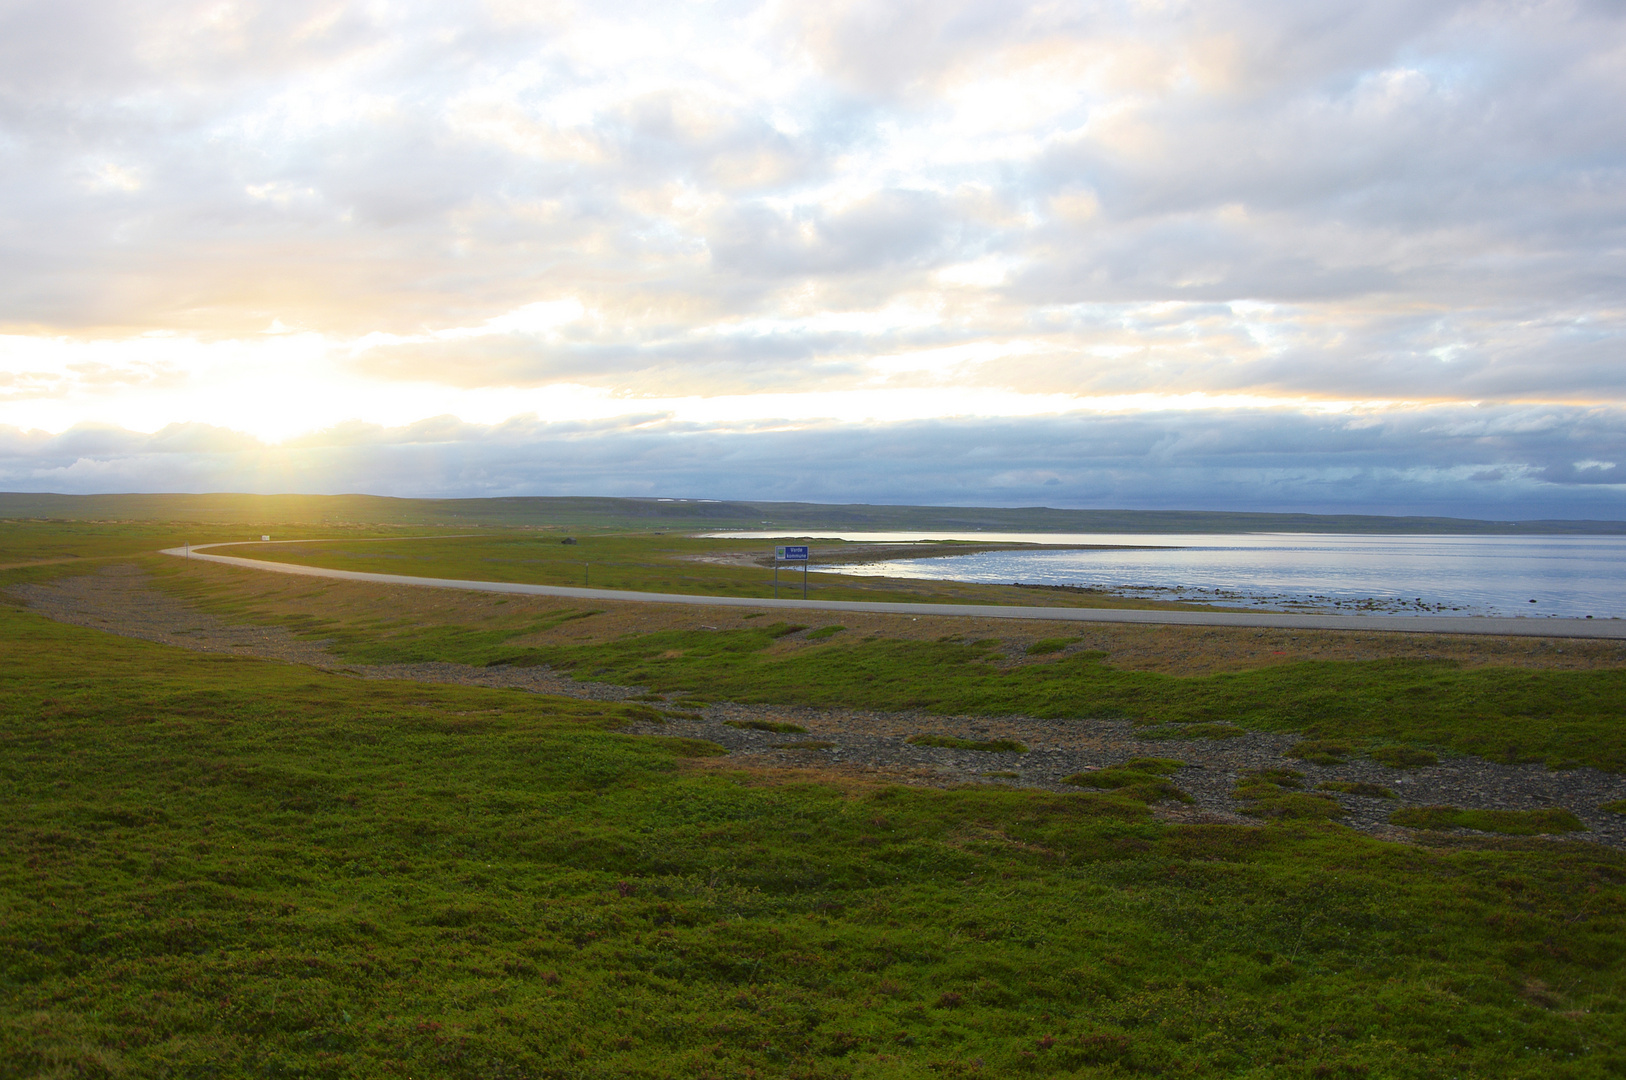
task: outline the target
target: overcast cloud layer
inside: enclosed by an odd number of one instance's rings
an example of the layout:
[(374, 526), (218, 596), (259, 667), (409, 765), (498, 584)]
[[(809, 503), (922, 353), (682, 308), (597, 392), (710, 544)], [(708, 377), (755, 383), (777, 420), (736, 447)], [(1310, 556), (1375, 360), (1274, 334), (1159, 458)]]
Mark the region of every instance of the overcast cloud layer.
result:
[(1099, 3), (925, 2), (639, 4), (0, 1), (0, 487), (30, 490), (355, 490), (394, 494), (582, 493), (1626, 517), (1626, 6), (1616, 2), (1310, 4), (1270, 0)]

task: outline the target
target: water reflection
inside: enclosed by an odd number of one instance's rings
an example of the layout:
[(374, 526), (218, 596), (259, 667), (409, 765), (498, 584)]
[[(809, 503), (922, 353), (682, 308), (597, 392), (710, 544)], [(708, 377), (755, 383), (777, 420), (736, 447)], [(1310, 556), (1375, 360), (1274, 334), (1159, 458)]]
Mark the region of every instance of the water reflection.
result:
[[(1127, 549), (1002, 552), (885, 561), (842, 568), (844, 573), (926, 579), (1104, 589), (1138, 598), (1179, 600), (1261, 610), (1615, 618), (1626, 615), (1626, 536), (1415, 536), (1324, 534), (1118, 534), (826, 533), (832, 539), (880, 541), (951, 539), (1061, 544), (1128, 545)], [(770, 537), (776, 533), (717, 535)]]

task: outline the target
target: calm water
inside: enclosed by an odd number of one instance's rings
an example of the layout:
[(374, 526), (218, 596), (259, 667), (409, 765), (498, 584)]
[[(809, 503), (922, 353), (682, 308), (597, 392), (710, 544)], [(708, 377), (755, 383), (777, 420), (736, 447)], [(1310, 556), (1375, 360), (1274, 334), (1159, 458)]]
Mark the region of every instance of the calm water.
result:
[[(1190, 534), (838, 533), (829, 537), (857, 541), (963, 540), (1136, 545), (1139, 550), (1006, 552), (889, 561), (842, 568), (845, 573), (977, 582), (1083, 586), (1117, 591), (1128, 596), (1276, 610), (1626, 618), (1626, 537), (1518, 536), (1421, 536), (1317, 534)], [(769, 539), (783, 533), (729, 533), (720, 535)]]

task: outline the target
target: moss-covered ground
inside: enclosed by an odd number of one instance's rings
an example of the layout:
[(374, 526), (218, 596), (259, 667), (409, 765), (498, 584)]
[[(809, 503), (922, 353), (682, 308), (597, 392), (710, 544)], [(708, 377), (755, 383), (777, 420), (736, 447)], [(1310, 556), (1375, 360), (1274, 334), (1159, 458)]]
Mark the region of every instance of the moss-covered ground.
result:
[(616, 734), (621, 709), (511, 692), (356, 680), (285, 665), (195, 655), (58, 624), (0, 607), (0, 779), (8, 812), (0, 827), (0, 1076), (857, 1076), (1028, 1075), (1287, 1076), (1602, 1076), (1625, 1067), (1619, 972), (1626, 940), (1626, 857), (1581, 844), (1434, 849), (1382, 843), (1334, 826), (1176, 826), (1154, 823), (1143, 804), (1111, 795), (752, 784), (744, 777), (683, 769), (685, 746)]
[[(648, 704), (611, 705), (468, 687), (366, 681), (289, 665), (194, 653), (53, 623), (9, 603), (0, 610), (0, 1076), (800, 1077), (1095, 1076), (1603, 1077), (1626, 1074), (1626, 856), (1582, 842), (1436, 835), (1423, 844), (1384, 843), (1328, 821), (1266, 815), (1258, 827), (1166, 823), (1127, 787), (1065, 794), (778, 782), (691, 760), (714, 747), (617, 730)], [(1422, 661), (1300, 662), (1195, 677), (1126, 670), (1076, 647), (1020, 661), (989, 643), (836, 635), (797, 647), (767, 619), (721, 631), (666, 631), (540, 646), (511, 630), (546, 619), (531, 611), (503, 626), (354, 616), (302, 628), (354, 656), (556, 664), (579, 674), (703, 698), (1081, 716), (1113, 713), (1164, 723), (1238, 722), (1364, 747), (1408, 746), (1621, 766), (1621, 673)], [(1260, 802), (1310, 796), (1282, 778), (1254, 777)], [(1138, 763), (1149, 778), (1167, 774), (1177, 755)], [(4, 582), (63, 571), (55, 565), (5, 572)], [(592, 625), (591, 615), (543, 631), (554, 638)]]
[[(672, 629), (670, 609), (649, 612), (656, 629), (643, 630), (634, 614), (611, 615), (581, 602), (432, 597), (443, 608), (399, 612), (408, 598), (359, 586), (326, 585), (154, 558), (147, 563), (159, 585), (226, 616), (284, 626), (357, 663), (455, 662), (472, 665), (543, 665), (576, 677), (713, 700), (963, 714), (1128, 718), (1144, 725), (1149, 737), (1222, 737), (1248, 729), (1304, 733), (1303, 752), (1318, 761), (1358, 752), (1395, 767), (1415, 767), (1435, 761), (1439, 752), (1474, 754), (1498, 761), (1626, 771), (1626, 647), (1619, 642), (1533, 642), (1519, 655), (1496, 661), (1512, 648), (1502, 639), (1419, 648), (1429, 635), (1390, 635), (1360, 660), (1297, 659), (1190, 675), (1125, 666), (1108, 650), (1074, 646), (1036, 656), (999, 638), (878, 632), (825, 634), (760, 613), (727, 615), (733, 626)], [(1203, 628), (1210, 653), (1241, 652), (1261, 631)], [(324, 597), (365, 597), (354, 604), (326, 605)], [(1314, 642), (1338, 638), (1334, 632), (1300, 635)], [(1579, 662), (1558, 667), (1567, 648)], [(1158, 628), (1130, 628), (1129, 632), (1151, 637)], [(1454, 646), (1462, 656), (1436, 655)]]
[(836, 637), (787, 654), (770, 650), (785, 626), (759, 623), (733, 630), (678, 630), (621, 636), (608, 641), (515, 649), (507, 641), (544, 625), (488, 630), (471, 627), (416, 627), (401, 635), (388, 627), (323, 623), (302, 628), (348, 658), (371, 664), (436, 659), (475, 664), (544, 664), (582, 679), (645, 686), (664, 693), (701, 693), (724, 700), (966, 714), (1018, 714), (1040, 717), (1125, 717), (1150, 725), (1170, 725), (1152, 733), (1213, 736), (1238, 727), (1336, 737), (1349, 747), (1371, 744), (1373, 756), (1399, 767), (1430, 763), (1434, 753), (1398, 742), (1509, 761), (1538, 761), (1626, 771), (1626, 669), (1567, 671), (1498, 666), (1464, 667), (1450, 660), (1311, 661), (1195, 677), (1122, 670), (1098, 652), (1076, 652), (1042, 663), (1007, 664), (996, 643)]
[(1050, 663), (1013, 666), (999, 663), (986, 648), (960, 642), (840, 641), (799, 652), (791, 664), (765, 652), (766, 631), (749, 629), (727, 632), (674, 632), (634, 636), (611, 642), (493, 654), (490, 662), (541, 663), (585, 677), (670, 691), (701, 691), (730, 700), (963, 713), (1013, 713), (1041, 717), (1111, 716), (1151, 723), (1224, 723), (1255, 729), (1335, 735), (1346, 740), (1404, 740), (1505, 761), (1575, 762), (1617, 771), (1626, 770), (1626, 723), (1622, 723), (1626, 670), (1569, 672), (1490, 667), (1466, 669), (1449, 662), (1379, 661), (1357, 663), (1309, 662), (1245, 672), (1186, 678), (1116, 669), (1098, 654), (1078, 653)]

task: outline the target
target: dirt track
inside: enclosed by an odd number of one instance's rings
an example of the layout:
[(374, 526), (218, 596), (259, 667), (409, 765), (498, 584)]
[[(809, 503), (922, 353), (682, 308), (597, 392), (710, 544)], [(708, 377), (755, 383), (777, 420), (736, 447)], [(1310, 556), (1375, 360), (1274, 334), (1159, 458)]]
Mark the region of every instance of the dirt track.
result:
[[(234, 542), (166, 549), (161, 554), (267, 572), (322, 579), (522, 596), (541, 596), (591, 601), (772, 610), (785, 613), (876, 614), (935, 617), (958, 616), (987, 619), (1042, 620), (1071, 623), (1264, 628), (1501, 636), (1510, 635), (1558, 638), (1626, 640), (1626, 619), (1465, 617), (1430, 615), (1362, 615), (1108, 607), (1022, 606), (975, 604), (753, 598), (627, 591), (477, 580), (461, 580), (357, 571), (205, 553), (205, 549), (266, 545), (259, 542)], [(279, 541), (275, 544), (302, 544), (316, 541)]]

